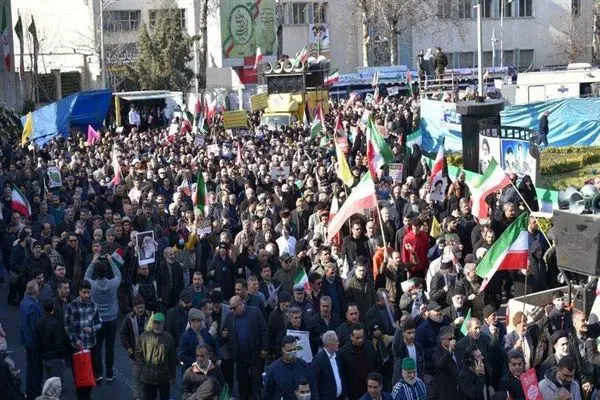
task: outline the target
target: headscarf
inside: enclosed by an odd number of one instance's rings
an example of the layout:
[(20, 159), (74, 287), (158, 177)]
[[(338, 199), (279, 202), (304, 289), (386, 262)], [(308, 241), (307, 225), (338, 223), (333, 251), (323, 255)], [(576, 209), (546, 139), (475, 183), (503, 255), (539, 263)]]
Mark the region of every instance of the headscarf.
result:
[(62, 391), (62, 386), (60, 378), (56, 377), (51, 377), (44, 383), (41, 395), (36, 398), (36, 400), (60, 400), (60, 396)]

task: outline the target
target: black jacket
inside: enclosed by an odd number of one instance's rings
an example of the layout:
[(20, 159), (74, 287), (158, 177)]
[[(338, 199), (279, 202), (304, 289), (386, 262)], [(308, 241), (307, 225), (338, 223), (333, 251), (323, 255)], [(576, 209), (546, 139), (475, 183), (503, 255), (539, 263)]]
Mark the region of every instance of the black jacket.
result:
[(168, 310), (166, 314), (165, 330), (170, 333), (173, 338), (175, 342), (176, 347), (179, 347), (179, 342), (181, 335), (185, 330), (188, 320), (188, 313), (178, 303), (178, 305)]
[[(375, 322), (379, 326), (383, 334), (392, 336), (395, 332), (394, 323), (393, 319), (391, 322), (387, 311), (384, 310), (386, 316), (385, 321), (380, 311), (381, 307), (385, 308), (385, 306), (380, 306), (375, 304), (368, 310), (365, 317), (367, 329), (370, 331), (370, 329)], [(392, 313), (392, 319), (395, 318), (393, 309), (389, 311)]]
[[(258, 362), (260, 359), (260, 355), (261, 351), (267, 351), (267, 326), (263, 316), (259, 309), (251, 306), (245, 306), (245, 310), (244, 312), (248, 314), (248, 329), (250, 341), (251, 355), (251, 362)], [(225, 341), (229, 347), (230, 353), (234, 361), (238, 360), (240, 354), (237, 341), (236, 317), (233, 313), (229, 313), (226, 317), (223, 328), (228, 329), (228, 335)]]
[[(126, 317), (121, 330), (120, 335), (120, 339), (121, 343), (125, 350), (131, 349), (135, 350), (138, 338), (144, 332), (138, 329), (137, 317), (134, 312), (130, 312)], [(146, 312), (145, 317), (144, 326), (149, 321), (150, 313)], [(133, 359), (133, 354), (129, 357)]]
[(328, 354), (325, 350), (321, 350), (311, 362), (310, 367), (319, 399), (336, 399), (340, 400), (346, 398), (348, 390), (348, 380), (344, 375), (343, 366), (339, 355), (336, 355), (336, 362), (342, 385), (342, 392), (340, 396), (336, 397), (337, 391), (335, 379)]
[[(485, 375), (477, 375), (468, 368), (463, 368), (458, 376), (458, 389), (461, 394), (463, 399), (472, 400), (482, 400), (491, 398), (490, 389), (486, 382)], [(484, 396), (484, 390), (487, 390), (487, 396)]]
[(51, 314), (46, 313), (35, 323), (35, 336), (39, 352), (42, 359), (47, 360), (58, 359), (64, 357), (64, 338), (63, 334), (64, 330), (64, 323), (62, 324)]
[(219, 366), (214, 365), (212, 369), (205, 375), (200, 372), (194, 372), (191, 366), (186, 370), (183, 377), (181, 393), (181, 400), (218, 400), (223, 386), (225, 385), (225, 379)]
[(507, 373), (507, 374), (503, 376), (499, 383), (498, 390), (502, 392), (507, 392), (512, 400), (525, 400), (526, 398), (520, 380), (512, 375), (511, 373)]
[(268, 350), (269, 354), (278, 357), (281, 355), (280, 342), (283, 334), (286, 330), (286, 318), (280, 307), (277, 307), (269, 316), (267, 325), (268, 337)]
[(341, 321), (337, 315), (332, 313), (331, 318), (328, 325), (325, 323), (320, 314), (316, 314), (310, 319), (309, 326), (309, 334), (312, 352), (313, 354), (317, 354), (318, 349), (323, 346), (322, 339), (322, 335), (326, 332), (330, 330), (335, 330), (340, 325)]
[(376, 351), (371, 341), (365, 339), (362, 347), (364, 354), (366, 365), (362, 365), (362, 361), (359, 360), (357, 350), (352, 343), (348, 343), (342, 347), (338, 353), (342, 363), (344, 376), (349, 380), (348, 393), (350, 400), (358, 400), (366, 391), (366, 376), (362, 377), (357, 376), (359, 375), (359, 365), (363, 371), (367, 373), (374, 372), (378, 370)]
[(457, 386), (458, 366), (451, 353), (440, 345), (439, 345), (433, 349), (431, 357), (433, 366), (433, 371), (434, 381), (432, 382), (431, 389), (434, 393), (431, 393), (433, 399), (447, 399), (451, 400), (460, 398), (459, 397)]
[[(392, 351), (395, 362), (394, 363), (393, 379), (391, 380), (395, 384), (401, 377), (401, 366), (403, 358), (409, 357), (408, 349), (403, 339), (402, 329), (397, 329), (394, 335), (394, 338), (392, 344)], [(425, 358), (423, 349), (420, 344), (414, 342), (415, 349), (417, 357), (416, 361), (417, 365), (417, 376), (422, 379), (424, 378)]]

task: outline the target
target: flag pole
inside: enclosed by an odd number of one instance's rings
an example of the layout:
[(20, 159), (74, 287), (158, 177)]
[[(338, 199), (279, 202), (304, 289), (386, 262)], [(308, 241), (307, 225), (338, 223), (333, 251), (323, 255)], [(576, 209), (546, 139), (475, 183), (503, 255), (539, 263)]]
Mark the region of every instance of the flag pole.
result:
[(538, 225), (540, 231), (549, 244), (547, 245), (550, 245), (550, 241), (546, 234), (541, 228), (539, 221), (533, 214), (533, 212), (528, 204), (518, 189), (510, 179), (509, 178), (509, 182), (519, 195), (519, 196), (523, 201), (524, 205), (526, 206), (530, 213), (530, 216), (533, 217)]
[(387, 258), (387, 244), (384, 232), (384, 229), (380, 210), (378, 201), (377, 200), (375, 192), (373, 192), (373, 196), (375, 201), (378, 217), (381, 233), (382, 238), (384, 243), (384, 253)]

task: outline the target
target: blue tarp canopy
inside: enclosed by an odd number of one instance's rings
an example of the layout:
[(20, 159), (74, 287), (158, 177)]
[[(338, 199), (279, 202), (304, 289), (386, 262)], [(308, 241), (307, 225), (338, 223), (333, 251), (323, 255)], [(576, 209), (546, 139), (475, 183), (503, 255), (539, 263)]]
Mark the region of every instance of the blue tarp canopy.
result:
[[(90, 91), (78, 92), (32, 112), (33, 122), (33, 131), (31, 139), (37, 146), (42, 147), (56, 136), (61, 135), (66, 139), (69, 135), (72, 127), (79, 127), (85, 132), (89, 124), (97, 130), (102, 124), (110, 105), (112, 94), (111, 90), (94, 90)], [(26, 119), (26, 115), (20, 119), (24, 126)]]
[(600, 98), (567, 98), (546, 101), (523, 105), (517, 105), (506, 108), (501, 114), (502, 125), (523, 127), (532, 129), (537, 131), (539, 119), (544, 111), (551, 112), (548, 118), (549, 128), (548, 142), (552, 146), (583, 146), (600, 145)]

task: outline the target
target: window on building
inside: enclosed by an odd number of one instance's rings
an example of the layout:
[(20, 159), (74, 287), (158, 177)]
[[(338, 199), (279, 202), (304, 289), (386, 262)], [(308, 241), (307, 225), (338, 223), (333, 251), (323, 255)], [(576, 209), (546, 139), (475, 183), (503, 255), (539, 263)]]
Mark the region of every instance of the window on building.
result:
[(141, 20), (141, 10), (110, 10), (108, 11), (104, 11), (104, 30), (115, 32), (124, 31), (134, 31), (139, 28)]
[(519, 0), (519, 17), (532, 17), (533, 15), (533, 11), (532, 13), (533, 7), (533, 0)]
[(503, 65), (506, 66), (514, 66), (514, 51), (512, 50), (504, 50), (503, 55)]
[(311, 9), (309, 13), (309, 23), (327, 23), (328, 6), (328, 2), (315, 2), (310, 4)]
[(534, 60), (534, 50), (532, 49), (527, 49), (525, 50), (521, 49), (518, 53), (519, 58), (518, 63), (518, 67), (526, 69), (532, 65)]
[(448, 68), (453, 69), (451, 68), (456, 68), (455, 61), (455, 53), (446, 53), (448, 60)]
[[(158, 20), (165, 11), (164, 9), (154, 9), (149, 11), (149, 23), (150, 27), (154, 27), (158, 22)], [(187, 29), (186, 10), (184, 9), (177, 9), (177, 17), (179, 26), (181, 30)]]
[(571, 6), (572, 14), (576, 16), (578, 16), (580, 13), (580, 0), (571, 0)]
[(438, 3), (438, 18), (441, 19), (452, 19), (455, 4), (450, 0), (439, 0)]
[(511, 1), (510, 3), (509, 0), (497, 0), (498, 2), (498, 10), (502, 9), (502, 5), (504, 2), (504, 13), (503, 17), (513, 17), (514, 14), (513, 9), (514, 5), (515, 7), (516, 0)]
[(484, 53), (483, 51), (483, 67), (493, 67), (493, 52), (489, 51), (485, 51)]
[(495, 0), (482, 0), (482, 17), (485, 18), (494, 18), (496, 17), (495, 6)]
[(300, 25), (307, 24), (309, 19), (307, 14), (309, 3), (303, 2), (304, 3), (297, 2), (299, 3), (284, 3), (285, 9), (284, 13), (285, 17), (285, 23), (289, 25)]
[(473, 68), (474, 64), (474, 52), (460, 52), (458, 56), (458, 68)]
[(472, 19), (473, 1), (471, 0), (458, 0), (457, 7), (458, 5), (458, 18), (461, 19)]

